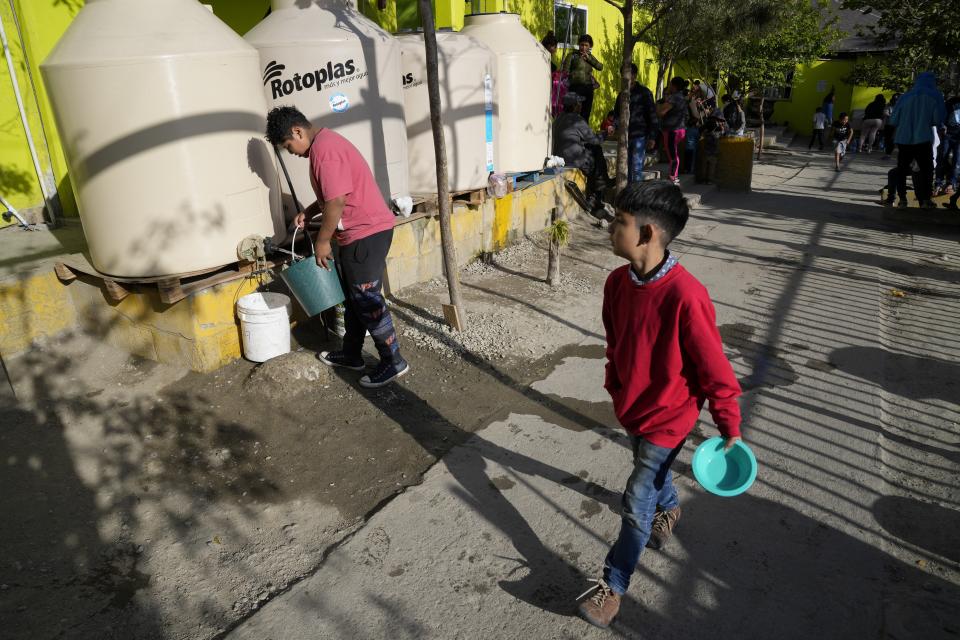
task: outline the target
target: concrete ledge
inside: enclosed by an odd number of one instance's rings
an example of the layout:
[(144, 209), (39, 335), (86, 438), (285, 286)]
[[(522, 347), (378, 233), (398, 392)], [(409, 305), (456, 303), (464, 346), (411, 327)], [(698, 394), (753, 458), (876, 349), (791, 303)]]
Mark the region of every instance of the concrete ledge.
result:
[[(111, 345), (141, 357), (202, 372), (212, 371), (241, 357), (241, 336), (235, 312), (236, 299), (272, 281), (269, 277), (233, 282), (202, 291), (174, 304), (163, 304), (155, 286), (132, 285), (130, 294), (118, 303), (109, 298), (101, 281), (86, 275), (64, 284), (56, 276), (51, 265), (59, 258), (83, 249), (37, 235), (17, 237), (14, 246), (22, 248), (23, 258), (9, 261), (18, 267), (0, 274), (0, 355), (11, 356), (24, 351), (37, 341), (77, 327)], [(451, 223), (460, 266), (465, 265), (487, 252), (497, 251), (548, 226), (559, 196), (569, 218), (579, 215), (579, 208), (562, 188), (564, 179), (573, 179), (582, 186), (586, 183), (580, 171), (569, 171), (557, 176), (551, 176), (500, 199), (490, 198), (478, 205), (455, 202)], [(393, 245), (388, 257), (386, 287), (388, 293), (444, 275), (438, 216), (431, 214), (399, 221), (395, 229)]]
[[(499, 251), (527, 236), (537, 233), (550, 225), (551, 216), (559, 196), (568, 218), (573, 218), (580, 214), (580, 209), (563, 187), (563, 180), (572, 179), (584, 189), (586, 181), (580, 170), (568, 170), (561, 174), (552, 175), (523, 189), (509, 193), (503, 198), (489, 198), (479, 205), (456, 202), (452, 214), (451, 223), (459, 266), (463, 266), (478, 258), (484, 253)], [(431, 214), (399, 221), (394, 229), (393, 243), (387, 261), (386, 291), (393, 293), (411, 285), (444, 276), (438, 214)]]

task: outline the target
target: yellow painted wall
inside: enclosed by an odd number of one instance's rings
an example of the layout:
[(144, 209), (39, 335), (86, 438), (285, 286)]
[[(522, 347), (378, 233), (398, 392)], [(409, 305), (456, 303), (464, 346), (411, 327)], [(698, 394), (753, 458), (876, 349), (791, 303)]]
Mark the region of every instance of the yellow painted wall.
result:
[[(47, 94), (38, 68), (84, 4), (84, 0), (13, 0), (12, 7), (8, 0), (0, 3), (0, 15), (9, 40), (19, 86), (40, 160), (42, 171), (52, 172), (65, 215), (77, 216), (77, 209), (65, 159)], [(34, 167), (12, 89), (11, 80), (4, 60), (0, 65), (0, 192), (17, 209), (43, 206), (40, 182)], [(211, 4), (218, 16), (241, 35), (265, 17), (271, 0), (204, 0), (204, 4)], [(394, 30), (396, 25), (396, 8), (392, 1), (384, 12), (376, 10), (376, 0), (360, 0), (360, 10), (389, 30)], [(9, 223), (0, 222), (0, 228)]]
[[(9, 1), (0, 3), (0, 14), (9, 42), (15, 65), (15, 72), (41, 166), (41, 171), (52, 173), (59, 191), (62, 206), (66, 215), (76, 215), (76, 204), (67, 175), (67, 169), (62, 149), (53, 124), (52, 112), (39, 72), (39, 64), (51, 50), (82, 4), (79, 0), (13, 0), (12, 7), (16, 12), (16, 20)], [(4, 60), (0, 75), (0, 189), (15, 208), (23, 208), (43, 206), (40, 183), (29, 153), (26, 136), (12, 90), (11, 79)]]
[(834, 119), (841, 112), (851, 113), (856, 110), (862, 111), (865, 107), (879, 93), (883, 93), (888, 99), (893, 93), (879, 88), (854, 86), (844, 81), (849, 75), (855, 63), (854, 59), (838, 59), (836, 60), (819, 60), (807, 65), (800, 65), (794, 78), (793, 87), (790, 99), (777, 101), (772, 118), (778, 124), (789, 124), (791, 129), (801, 134), (809, 135), (812, 130), (813, 115), (832, 86), (836, 88), (834, 108)]
[[(619, 89), (620, 63), (622, 56), (623, 30), (622, 17), (619, 11), (603, 0), (571, 0), (571, 4), (587, 9), (587, 30), (594, 40), (593, 54), (604, 66), (603, 70), (594, 74), (601, 86), (595, 91), (594, 104), (590, 121), (592, 126), (598, 127), (608, 111), (612, 109)], [(487, 0), (486, 5), (481, 7), (486, 11), (505, 10), (520, 14), (523, 25), (540, 41), (548, 31), (554, 30), (554, 0)], [(634, 62), (638, 65), (641, 82), (652, 88), (657, 78), (653, 50), (649, 45), (638, 43), (634, 51)], [(647, 19), (644, 15), (636, 15), (635, 24), (641, 24)], [(560, 49), (554, 62), (560, 64), (565, 51)]]

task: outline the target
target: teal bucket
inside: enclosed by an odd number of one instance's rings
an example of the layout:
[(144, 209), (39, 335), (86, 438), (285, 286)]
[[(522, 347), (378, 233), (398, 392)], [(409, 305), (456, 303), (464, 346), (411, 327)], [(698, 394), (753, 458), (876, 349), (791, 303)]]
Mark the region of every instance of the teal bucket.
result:
[(721, 437), (713, 437), (702, 443), (694, 453), (691, 464), (695, 478), (706, 490), (716, 495), (727, 497), (736, 496), (746, 491), (756, 479), (758, 465), (752, 450), (741, 441), (737, 441), (730, 450), (724, 451), (725, 440)]
[(345, 301), (345, 297), (332, 259), (328, 260), (329, 270), (317, 265), (313, 258), (306, 258), (292, 263), (286, 270), (282, 271), (280, 275), (308, 317), (314, 316)]

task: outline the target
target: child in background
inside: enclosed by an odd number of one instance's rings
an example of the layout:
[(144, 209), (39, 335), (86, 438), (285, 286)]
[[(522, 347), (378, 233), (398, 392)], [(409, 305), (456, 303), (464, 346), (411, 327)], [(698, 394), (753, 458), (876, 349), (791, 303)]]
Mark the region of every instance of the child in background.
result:
[(819, 144), (819, 149), (822, 151), (824, 147), (823, 135), (827, 119), (826, 115), (823, 111), (822, 107), (817, 107), (813, 119), (813, 133), (807, 150), (810, 150), (816, 140)]
[(707, 119), (702, 130), (703, 132), (705, 157), (705, 184), (712, 184), (713, 180), (715, 179), (719, 156), (719, 141), (727, 132), (727, 127), (725, 118), (720, 110), (715, 110)]
[(616, 129), (616, 117), (617, 115), (614, 110), (610, 110), (607, 114), (600, 127), (600, 135), (602, 139), (609, 139), (613, 137)]
[(853, 129), (849, 121), (849, 116), (844, 112), (840, 112), (838, 121), (833, 123), (833, 137), (835, 157), (835, 171), (840, 172), (840, 163), (846, 154), (847, 148), (853, 137)]
[(579, 614), (591, 624), (605, 629), (617, 614), (644, 547), (661, 548), (670, 537), (682, 511), (669, 469), (695, 424), (705, 401), (729, 449), (740, 437), (740, 386), (724, 353), (712, 303), (704, 286), (680, 265), (667, 246), (683, 229), (690, 213), (681, 189), (663, 180), (632, 183), (617, 196), (615, 221), (609, 226), (613, 253), (629, 262), (611, 273), (605, 284), (602, 311), (607, 343), (605, 387), (611, 395), (618, 420), (630, 435), (634, 466), (622, 500), (622, 523), (618, 539), (607, 556), (601, 578), (584, 595), (593, 594), (579, 606)]

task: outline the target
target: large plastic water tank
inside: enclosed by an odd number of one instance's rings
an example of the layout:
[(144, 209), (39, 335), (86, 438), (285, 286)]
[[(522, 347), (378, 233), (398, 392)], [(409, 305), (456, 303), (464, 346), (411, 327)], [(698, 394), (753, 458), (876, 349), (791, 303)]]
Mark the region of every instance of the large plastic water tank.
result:
[[(259, 50), (262, 63), (262, 83), (271, 106), (294, 105), (315, 125), (332, 129), (353, 143), (370, 165), (382, 194), (387, 201), (408, 195), (406, 127), (404, 122), (399, 43), (388, 33), (357, 11), (351, 2), (342, 0), (273, 0), (271, 14), (245, 35), (245, 39)], [(300, 204), (305, 207), (314, 201), (307, 160), (284, 154)], [(283, 204), (288, 213), (292, 213), (292, 202), (288, 196)], [(281, 189), (288, 191), (285, 182)]]
[(89, 0), (41, 67), (62, 139), (93, 265), (101, 272), (120, 277), (153, 277), (206, 270), (237, 261), (237, 244), (247, 235), (283, 236), (278, 178), (270, 150), (263, 139), (266, 103), (261, 90), (258, 53), (196, 0)]
[[(493, 75), (496, 67), (496, 57), (489, 48), (468, 35), (447, 31), (437, 33), (438, 60), (441, 108), (446, 147), (450, 190), (457, 191), (486, 187), (489, 173), (494, 171), (495, 126)], [(398, 36), (402, 51), (403, 92), (408, 141), (410, 190), (414, 193), (437, 193), (435, 154), (426, 77), (427, 70), (423, 33)]]
[(496, 166), (498, 172), (521, 172), (541, 169), (550, 151), (551, 140), (550, 113), (550, 100), (551, 84), (549, 55), (532, 34), (521, 25), (519, 15), (511, 13), (467, 15), (462, 33), (472, 36), (489, 47), (497, 56), (498, 63), (496, 76), (499, 125)]

